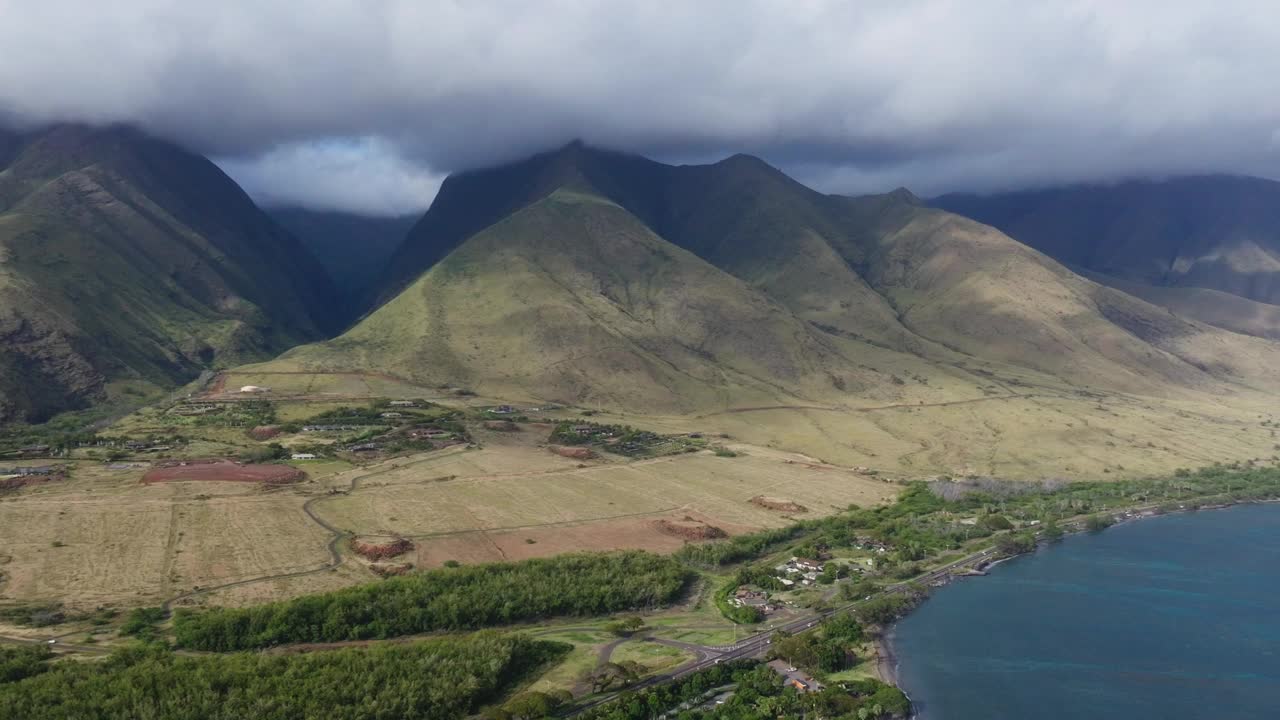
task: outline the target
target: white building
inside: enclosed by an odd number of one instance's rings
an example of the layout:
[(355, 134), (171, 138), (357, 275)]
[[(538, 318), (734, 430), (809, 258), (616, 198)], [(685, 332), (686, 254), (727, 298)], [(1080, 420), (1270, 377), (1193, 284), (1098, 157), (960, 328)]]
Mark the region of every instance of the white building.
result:
[(310, 453), (292, 453), (291, 459), (296, 461), (299, 460), (313, 460), (317, 459), (317, 455)]

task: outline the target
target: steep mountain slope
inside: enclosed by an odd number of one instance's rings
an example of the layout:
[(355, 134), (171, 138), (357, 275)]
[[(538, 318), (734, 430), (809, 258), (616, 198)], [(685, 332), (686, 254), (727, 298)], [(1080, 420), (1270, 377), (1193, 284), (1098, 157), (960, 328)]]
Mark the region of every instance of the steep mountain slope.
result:
[(1013, 237), (1070, 265), (1122, 279), (1155, 286), (1203, 288), (1225, 292), (1263, 303), (1280, 304), (1280, 183), (1256, 178), (1227, 176), (1196, 176), (1155, 182), (1139, 181), (1111, 185), (1083, 186), (985, 196), (950, 195), (934, 199), (933, 205), (997, 227)]
[(379, 278), (391, 256), (401, 245), (409, 230), (420, 219), (419, 215), (395, 217), (373, 217), (338, 211), (323, 211), (297, 207), (275, 207), (266, 210), (273, 220), (301, 241), (324, 267), (344, 300), (346, 317), (355, 317), (366, 309), (361, 304), (369, 293), (371, 284)]
[(512, 397), (539, 397), (650, 412), (690, 412), (734, 400), (760, 403), (830, 392), (839, 387), (892, 387), (888, 375), (852, 365), (827, 338), (745, 284), (662, 239), (623, 208), (581, 185), (557, 190), (471, 237), (395, 298), (338, 339), (287, 353), (281, 361), (328, 368), (388, 368), (422, 381), (460, 384)]
[[(1276, 346), (1198, 324), (1083, 277), (988, 226), (924, 206), (906, 190), (865, 198), (829, 196), (812, 191), (757, 159), (738, 156), (713, 165), (676, 167), (576, 144), (512, 165), (453, 177), (391, 263), (395, 273), (416, 283), (338, 341), (289, 354), (290, 361), (327, 367), (396, 367), (419, 379), (465, 381), (493, 392), (683, 411), (754, 403), (760, 384), (772, 384), (774, 394), (856, 405), (873, 393), (891, 394), (867, 368), (891, 364), (931, 363), (938, 373), (973, 362), (1021, 367), (1082, 387), (1158, 395), (1277, 387)], [(707, 347), (686, 337), (663, 345), (658, 339), (681, 329), (680, 312), (709, 306), (688, 303), (690, 282), (681, 280), (662, 321), (645, 327), (622, 321), (639, 312), (630, 303), (639, 279), (602, 281), (619, 272), (685, 277), (665, 266), (689, 261), (677, 246), (739, 280), (725, 302), (737, 310), (684, 320), (691, 328), (718, 327), (721, 339), (759, 331), (765, 335), (696, 354), (698, 363), (682, 349)], [(591, 218), (548, 224), (549, 207), (568, 207), (565, 191), (593, 209)], [(642, 262), (613, 245), (641, 235), (663, 251)], [(786, 316), (786, 333), (757, 326), (765, 297)], [(523, 276), (538, 267), (541, 282), (512, 282), (521, 291), (503, 293), (502, 272)], [(582, 314), (572, 321), (546, 321), (564, 311), (567, 292)], [(790, 341), (795, 357), (779, 359), (779, 336), (804, 338)], [(587, 326), (586, 316), (609, 331), (564, 331)], [(626, 367), (624, 383), (608, 379), (612, 367)], [(574, 264), (552, 273), (546, 269), (568, 255)], [(463, 277), (486, 280), (464, 291)], [(620, 308), (621, 318), (600, 313), (602, 307)], [(520, 263), (511, 262), (509, 248), (520, 247)], [(601, 207), (622, 215), (604, 222)], [(624, 347), (626, 360), (604, 351)]]
[(104, 397), (111, 380), (138, 380), (165, 387), (184, 382), (209, 365), (233, 363), (278, 352), (298, 342), (317, 339), (332, 329), (334, 291), (327, 275), (306, 249), (259, 210), (236, 185), (208, 160), (130, 129), (62, 126), (26, 134), (8, 134), (0, 149), (0, 419), (39, 419)]
[(1192, 287), (1175, 287), (1151, 285), (1078, 268), (1073, 268), (1084, 277), (1169, 310), (1178, 315), (1239, 333), (1274, 340), (1280, 340), (1280, 306), (1259, 302), (1221, 291)]

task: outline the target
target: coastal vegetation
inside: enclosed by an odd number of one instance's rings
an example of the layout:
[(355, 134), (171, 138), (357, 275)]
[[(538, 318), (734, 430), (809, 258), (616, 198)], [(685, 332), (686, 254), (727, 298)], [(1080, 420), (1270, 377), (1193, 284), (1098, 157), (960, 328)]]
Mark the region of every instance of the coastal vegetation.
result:
[(175, 617), (174, 632), (178, 646), (209, 651), (245, 650), (287, 643), (380, 639), (433, 631), (470, 629), (564, 616), (596, 616), (624, 610), (652, 609), (672, 603), (689, 582), (690, 572), (671, 558), (635, 551), (609, 554), (567, 554), (548, 559), (449, 568), (390, 578), (384, 581), (291, 600), (243, 608), (220, 608), (201, 611), (179, 610)]
[(523, 635), (483, 632), (468, 636), (441, 638), (412, 643), (287, 655), (248, 653), (187, 657), (153, 645), (121, 650), (99, 663), (58, 660), (42, 648), (0, 649), (0, 717), (38, 720), (67, 718), (201, 720), (324, 718), (346, 720), (382, 717), (403, 720), (436, 720), (468, 715), (568, 649), (563, 644), (533, 640)]
[(774, 669), (753, 660), (741, 660), (714, 666), (667, 684), (620, 694), (617, 699), (591, 709), (577, 716), (585, 720), (642, 720), (662, 716), (688, 720), (754, 720), (765, 717), (781, 720), (796, 720), (807, 717), (847, 718), (865, 720), (906, 716), (910, 708), (908, 699), (896, 688), (873, 679), (836, 683), (817, 692), (801, 693), (791, 687), (784, 687), (782, 679)]

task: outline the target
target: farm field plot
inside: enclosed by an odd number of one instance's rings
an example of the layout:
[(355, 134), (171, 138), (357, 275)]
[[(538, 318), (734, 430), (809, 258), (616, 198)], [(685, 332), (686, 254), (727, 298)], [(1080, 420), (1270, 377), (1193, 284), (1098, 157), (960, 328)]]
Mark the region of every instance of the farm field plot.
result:
[(0, 602), (64, 602), (81, 608), (107, 604), (154, 605), (195, 585), (207, 586), (321, 565), (329, 557), (325, 549), (328, 534), (307, 519), (301, 509), (305, 498), (289, 492), (264, 493), (253, 484), (192, 482), (143, 485), (139, 481), (140, 470), (114, 471), (96, 465), (81, 465), (73, 480), (11, 495), (0, 502), (0, 546), (8, 558), (0, 585)]
[(144, 474), (143, 483), (152, 483), (202, 481), (211, 482), (240, 482), (278, 484), (299, 481), (305, 479), (305, 473), (293, 466), (280, 464), (265, 464), (261, 465), (236, 463), (228, 460), (206, 461), (186, 464), (158, 466)]
[(178, 507), (178, 534), (169, 558), (170, 580), (175, 592), (193, 587), (215, 585), (244, 579), (322, 567), (329, 558), (325, 547), (330, 534), (307, 519), (301, 509), (304, 499), (288, 494), (272, 494), (258, 497), (234, 497), (186, 503)]
[(505, 474), (477, 474), (497, 469), (514, 470), (520, 457), (513, 448), (486, 450), (453, 454), (436, 463), (420, 463), (387, 470), (355, 492), (320, 501), (314, 509), (329, 521), (359, 534), (404, 535), (417, 541), (419, 565), (437, 565), (449, 559), (470, 562), (548, 555), (571, 550), (634, 547), (662, 551), (676, 550), (685, 540), (660, 531), (655, 521), (690, 516), (734, 534), (792, 522), (788, 514), (751, 504), (750, 499), (761, 494), (784, 497), (809, 509), (793, 516), (821, 516), (854, 504), (873, 505), (892, 499), (898, 486), (843, 469), (784, 460), (775, 454), (722, 458), (703, 453), (629, 463), (616, 463)]
[(0, 503), (0, 546), (11, 559), (3, 568), (6, 578), (0, 586), (0, 601), (57, 601), (71, 599), (86, 606), (133, 597), (155, 597), (160, 592), (171, 520), (170, 503), (160, 500), (79, 497), (45, 498)]

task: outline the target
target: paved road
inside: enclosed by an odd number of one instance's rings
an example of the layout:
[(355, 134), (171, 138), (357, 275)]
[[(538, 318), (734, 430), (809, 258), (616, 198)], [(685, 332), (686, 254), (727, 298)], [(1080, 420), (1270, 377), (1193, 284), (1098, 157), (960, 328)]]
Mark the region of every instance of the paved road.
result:
[[(653, 676), (630, 686), (625, 689), (631, 691), (672, 681), (721, 663), (764, 655), (767, 651), (775, 632), (782, 631), (793, 634), (812, 628), (828, 617), (856, 607), (865, 600), (851, 602), (823, 612), (805, 616), (749, 637), (727, 648), (698, 646), (657, 639), (653, 641), (695, 651), (700, 657), (669, 672)], [(915, 584), (928, 584), (944, 578), (957, 568), (975, 566), (991, 558), (995, 553), (994, 548), (988, 548), (956, 560), (911, 580), (887, 586), (878, 594), (907, 592)], [(613, 700), (619, 693), (615, 692), (598, 698), (571, 711), (567, 716), (573, 716)]]

